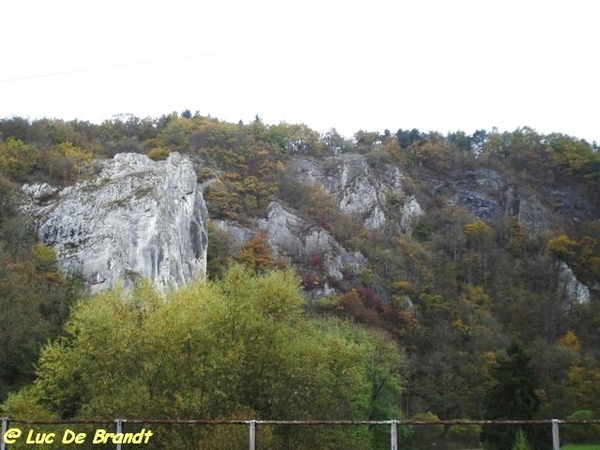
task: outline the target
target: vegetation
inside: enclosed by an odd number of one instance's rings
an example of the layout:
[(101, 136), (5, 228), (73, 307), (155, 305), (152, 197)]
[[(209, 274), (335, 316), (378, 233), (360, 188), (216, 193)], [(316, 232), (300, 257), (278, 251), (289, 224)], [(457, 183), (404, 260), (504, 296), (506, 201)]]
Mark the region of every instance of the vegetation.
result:
[(2, 313), (2, 319), (0, 323), (0, 359), (3, 363), (0, 367), (0, 398), (5, 398), (7, 394), (33, 381), (35, 364), (42, 346), (47, 340), (60, 334), (64, 322), (68, 316), (70, 303), (81, 293), (76, 278), (68, 280), (61, 276), (57, 270), (55, 253), (53, 249), (36, 242), (34, 234), (28, 227), (12, 200), (11, 192), (12, 186), (4, 180), (0, 180), (0, 309)]
[[(252, 123), (229, 123), (187, 111), (153, 119), (122, 116), (98, 125), (80, 121), (0, 119), (0, 171), (3, 189), (0, 193), (0, 255), (6, 263), (0, 267), (0, 297), (6, 314), (24, 319), (4, 326), (7, 333), (19, 333), (23, 349), (2, 358), (15, 375), (4, 374), (1, 396), (33, 380), (33, 365), (43, 341), (60, 333), (74, 294), (73, 284), (57, 275), (50, 250), (37, 246), (10, 200), (22, 182), (43, 182), (63, 186), (96, 174), (93, 159), (109, 158), (121, 151), (141, 152), (158, 161), (177, 150), (195, 161), (212, 222), (209, 227), (209, 285), (191, 287), (174, 297), (213, 295), (231, 307), (229, 321), (236, 317), (244, 324), (244, 314), (260, 314), (260, 310), (242, 311), (224, 290), (234, 273), (243, 273), (243, 284), (276, 277), (272, 271), (294, 266), (306, 291), (334, 287), (336, 294), (307, 305), (311, 320), (294, 310), (307, 346), (287, 335), (277, 335), (300, 352), (297, 361), (279, 360), (276, 345), (271, 349), (280, 365), (261, 368), (247, 356), (249, 342), (233, 339), (220, 343), (209, 319), (194, 312), (203, 329), (195, 330), (228, 359), (219, 360), (216, 353), (180, 355), (180, 362), (209, 383), (212, 394), (199, 403), (187, 404), (173, 391), (156, 403), (155, 416), (236, 417), (254, 414), (263, 418), (383, 417), (400, 408), (407, 417), (430, 415), (444, 419), (496, 417), (564, 418), (578, 411), (594, 411), (600, 402), (600, 351), (598, 287), (600, 274), (600, 155), (597, 144), (558, 134), (543, 135), (527, 127), (508, 132), (481, 129), (470, 135), (460, 130), (445, 135), (417, 130), (359, 131), (349, 140), (333, 129), (321, 135), (302, 124), (267, 125), (257, 117)], [(52, 404), (38, 404), (40, 389), (50, 392), (50, 356), (83, 358), (116, 356), (117, 339), (101, 354), (83, 354), (73, 323), (80, 321), (93, 329), (94, 314), (113, 314), (121, 296), (116, 290), (101, 297), (107, 309), (101, 313), (100, 300), (91, 300), (96, 312), (79, 305), (73, 312), (64, 338), (45, 348), (35, 387), (11, 396), (7, 405), (23, 404), (55, 416), (81, 417), (85, 415), (150, 412), (129, 396), (155, 395), (163, 376), (173, 376), (182, 387), (204, 393), (187, 371), (142, 364), (144, 353), (135, 354), (140, 342), (158, 342), (161, 327), (176, 326), (164, 317), (151, 336), (148, 326), (127, 330), (129, 363), (114, 361), (116, 373), (135, 368), (131, 381), (113, 388), (131, 402), (118, 403), (117, 395), (102, 396), (91, 380), (85, 391), (57, 391)], [(391, 225), (379, 230), (367, 230), (361, 217), (340, 212), (338, 200), (321, 185), (309, 185), (291, 175), (292, 158), (312, 158), (326, 166), (332, 158), (351, 153), (363, 157), (371, 172), (392, 167), (402, 172), (406, 191), (415, 196), (426, 211), (406, 233)], [(254, 224), (266, 215), (269, 203), (275, 199), (298, 212), (310, 226), (329, 231), (345, 248), (363, 253), (369, 263), (363, 270), (345, 270), (342, 279), (330, 279), (324, 254), (277, 256)], [(330, 404), (326, 393), (340, 388), (331, 379), (329, 360), (338, 356), (354, 364), (355, 393), (362, 392), (365, 362), (374, 337), (356, 324), (390, 335), (404, 356), (402, 366), (389, 362), (401, 353), (386, 346), (388, 362), (404, 388), (398, 399), (396, 387), (374, 400), (353, 403), (341, 398)], [(449, 199), (445, 183), (461, 183), (476, 173), (498, 174), (508, 189), (536, 199), (552, 215), (541, 231), (532, 228), (506, 204), (503, 216), (478, 216)], [(316, 378), (304, 388), (314, 396), (314, 409), (301, 402), (293, 412), (285, 402), (271, 404), (246, 401), (267, 387), (248, 378), (259, 369), (293, 373), (301, 364), (313, 369)], [(558, 287), (559, 262), (565, 262), (591, 290), (591, 303), (567, 305)], [(498, 395), (516, 380), (527, 383), (527, 396), (518, 403), (525, 409), (510, 409)], [(139, 299), (124, 307), (148, 308), (140, 320), (160, 321), (154, 313), (166, 307), (148, 289), (148, 305)], [(251, 238), (241, 245), (214, 223), (219, 220), (250, 229)], [(390, 191), (384, 198), (391, 215), (402, 207), (405, 198)], [(274, 372), (266, 378), (282, 398), (291, 394), (291, 383), (277, 384)], [(228, 367), (235, 382), (248, 382), (247, 389), (222, 389)], [(539, 448), (538, 435), (524, 429), (529, 446)], [(511, 430), (503, 441), (505, 449), (515, 444), (516, 430)], [(61, 373), (66, 377), (80, 377), (66, 361)], [(373, 436), (360, 433), (357, 442), (372, 442)], [(272, 433), (273, 444), (291, 437)], [(151, 350), (153, 357), (165, 356), (166, 348)], [(495, 441), (484, 429), (483, 436), (492, 447)], [(295, 288), (287, 293), (301, 305)], [(258, 275), (251, 274), (233, 264), (242, 264)], [(335, 351), (322, 347), (329, 338)], [(134, 311), (123, 311), (123, 317), (134, 317)], [(208, 311), (208, 299), (199, 302)], [(187, 348), (180, 343), (176, 355)]]
[[(289, 270), (253, 275), (249, 269), (234, 265), (218, 283), (195, 283), (163, 298), (143, 283), (127, 299), (118, 288), (77, 303), (66, 326), (65, 336), (46, 346), (41, 354), (36, 381), (32, 389), (10, 396), (5, 404), (4, 414), (13, 415), (15, 411), (45, 409), (50, 416), (65, 418), (113, 418), (117, 416), (132, 418), (231, 418), (243, 410), (248, 417), (268, 419), (345, 419), (378, 419), (397, 415), (396, 406), (400, 388), (398, 371), (400, 360), (396, 345), (381, 333), (375, 333), (335, 319), (309, 319), (303, 312), (303, 301), (296, 277)], [(346, 448), (371, 448), (376, 437), (368, 430), (319, 430), (307, 434), (290, 430), (278, 437), (283, 442), (301, 443), (303, 448), (328, 448), (342, 444)], [(159, 446), (177, 443), (175, 435), (162, 435)]]
[[(540, 400), (536, 390), (538, 384), (535, 373), (530, 364), (530, 358), (518, 343), (512, 343), (506, 351), (506, 355), (501, 356), (492, 370), (492, 377), (494, 382), (486, 395), (484, 400), (488, 419), (515, 419), (530, 420), (534, 418), (540, 406)], [(529, 441), (539, 443), (539, 447), (550, 441), (547, 435), (538, 436), (541, 431), (535, 427), (529, 429), (507, 425), (485, 425), (482, 434), (482, 439), (490, 449), (506, 449), (513, 443), (512, 449), (529, 449)]]
[[(563, 426), (563, 441), (571, 443), (577, 443), (581, 444), (586, 443), (600, 443), (600, 424), (594, 424), (583, 425), (573, 424), (568, 424)], [(578, 410), (566, 418), (570, 420), (593, 420), (597, 418), (595, 412), (591, 410)]]
[(560, 446), (562, 450), (600, 450), (600, 444), (567, 444), (567, 445)]

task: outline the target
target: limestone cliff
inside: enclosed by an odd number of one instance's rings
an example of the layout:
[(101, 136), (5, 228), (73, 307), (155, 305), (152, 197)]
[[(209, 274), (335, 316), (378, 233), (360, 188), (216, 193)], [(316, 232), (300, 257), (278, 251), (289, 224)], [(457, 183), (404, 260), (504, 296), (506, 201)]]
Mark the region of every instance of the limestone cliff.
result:
[(140, 277), (150, 278), (159, 289), (180, 285), (194, 278), (205, 276), (207, 243), (206, 226), (206, 208), (201, 191), (197, 187), (197, 180), (192, 164), (177, 153), (172, 153), (166, 161), (154, 162), (142, 154), (119, 154), (105, 163), (99, 175), (94, 179), (57, 191), (48, 186), (24, 186), (23, 190), (29, 199), (26, 209), (32, 214), (38, 225), (40, 240), (56, 249), (60, 268), (66, 272), (81, 274), (94, 292), (112, 286), (120, 279), (127, 286)]
[(590, 289), (578, 280), (570, 267), (565, 263), (561, 261), (558, 265), (559, 271), (558, 290), (560, 295), (562, 295), (565, 299), (565, 311), (571, 311), (576, 304), (585, 304), (590, 302)]
[(397, 166), (383, 164), (376, 167), (369, 160), (366, 154), (343, 154), (319, 159), (307, 156), (301, 156), (293, 158), (290, 164), (299, 180), (312, 184), (320, 184), (338, 200), (339, 207), (343, 212), (361, 217), (366, 227), (372, 229), (380, 229), (387, 225), (394, 224), (400, 227), (401, 231), (409, 231), (413, 219), (423, 214), (422, 208), (414, 196), (406, 192), (404, 177)]
[(366, 261), (365, 257), (359, 252), (353, 252), (346, 249), (326, 230), (318, 226), (312, 225), (292, 211), (284, 207), (278, 202), (270, 202), (266, 218), (257, 219), (252, 227), (246, 227), (231, 221), (214, 220), (214, 224), (221, 230), (229, 235), (239, 249), (258, 231), (263, 232), (274, 254), (292, 264), (297, 264), (301, 265), (312, 256), (319, 255), (323, 257), (323, 268), (329, 277), (340, 281), (343, 277), (342, 272), (347, 269), (352, 270), (358, 270), (364, 268)]
[(264, 231), (270, 244), (276, 251), (279, 256), (283, 256), (295, 262), (306, 260), (315, 255), (323, 255), (323, 267), (329, 277), (340, 281), (343, 277), (343, 269), (349, 269), (356, 270), (362, 268), (366, 262), (365, 258), (358, 252), (351, 252), (345, 249), (325, 230), (319, 227), (311, 226), (307, 222), (291, 212), (285, 209), (278, 202), (272, 202), (269, 207), (267, 218), (259, 221), (259, 228)]

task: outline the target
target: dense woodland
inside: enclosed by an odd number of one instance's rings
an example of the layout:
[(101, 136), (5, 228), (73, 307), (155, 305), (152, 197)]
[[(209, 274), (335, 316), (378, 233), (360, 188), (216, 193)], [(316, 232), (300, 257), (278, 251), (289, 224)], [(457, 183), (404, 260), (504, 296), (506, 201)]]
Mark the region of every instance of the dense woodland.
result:
[[(230, 123), (186, 111), (153, 119), (122, 115), (99, 125), (81, 121), (5, 119), (0, 123), (0, 300), (3, 311), (0, 380), (0, 396), (5, 399), (4, 412), (12, 416), (77, 417), (145, 416), (183, 418), (259, 418), (378, 419), (396, 417), (433, 419), (597, 417), (600, 399), (600, 311), (600, 152), (595, 144), (560, 134), (542, 135), (527, 127), (510, 132), (483, 129), (469, 135), (461, 131), (445, 134), (415, 130), (358, 131), (350, 140), (333, 129), (322, 135), (301, 124), (267, 125), (257, 116), (253, 123)], [(196, 163), (198, 179), (208, 185), (204, 193), (211, 219), (225, 219), (249, 226), (265, 215), (268, 204), (275, 198), (333, 235), (341, 244), (366, 256), (370, 266), (360, 273), (345, 273), (343, 281), (329, 280), (338, 294), (312, 302), (300, 301), (300, 292), (321, 285), (326, 277), (318, 257), (294, 264), (276, 257), (258, 232), (237, 254), (224, 234), (209, 223), (209, 283), (182, 290), (171, 306), (162, 304), (150, 288), (141, 285), (135, 303), (121, 304), (117, 290), (78, 302), (84, 291), (77, 279), (58, 274), (54, 252), (37, 241), (17, 207), (18, 190), (23, 182), (45, 182), (60, 187), (97, 175), (100, 161), (121, 152), (138, 152), (160, 160), (176, 150)], [(340, 212), (333, 197), (320, 187), (303, 184), (289, 174), (288, 159), (299, 154), (323, 157), (345, 153), (362, 153), (374, 164), (398, 166), (426, 212), (406, 234), (390, 226), (378, 231), (366, 230), (360, 219)], [(540, 233), (530, 232), (514, 217), (482, 221), (429, 188), (427, 178), (459, 178), (466, 170), (495, 169), (517, 185), (532, 187), (540, 194), (567, 189), (585, 198), (584, 209), (575, 221), (565, 204), (555, 203), (552, 223)], [(376, 448), (382, 438), (365, 429), (343, 434), (340, 430), (320, 433), (320, 440), (273, 431), (267, 438), (272, 449), (300, 440), (304, 448), (322, 448), (346, 438), (346, 448)], [(557, 291), (559, 261), (565, 262), (591, 290), (591, 303), (567, 307)], [(483, 429), (481, 437), (489, 448), (509, 448), (515, 433)], [(107, 322), (139, 317), (138, 326), (119, 336)], [(473, 440), (473, 430), (440, 430), (447, 442)], [(405, 428), (415, 447), (432, 437)], [(513, 385), (525, 386), (520, 399), (505, 400)], [(527, 431), (531, 444), (546, 437)], [(96, 376), (100, 360), (107, 376)], [(268, 304), (274, 298), (286, 298), (282, 305)], [(187, 336), (171, 332), (190, 326)], [(215, 444), (227, 441), (225, 436), (213, 436)], [(249, 357), (251, 350), (259, 352), (258, 360)]]

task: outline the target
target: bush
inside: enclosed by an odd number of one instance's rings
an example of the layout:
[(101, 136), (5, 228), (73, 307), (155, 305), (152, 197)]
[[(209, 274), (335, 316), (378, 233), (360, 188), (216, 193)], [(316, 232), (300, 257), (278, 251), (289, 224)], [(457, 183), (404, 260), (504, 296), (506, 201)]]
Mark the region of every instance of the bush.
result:
[[(562, 425), (561, 430), (565, 441), (573, 443), (591, 443), (600, 441), (600, 425), (596, 424), (588, 424), (582, 425), (572, 424)], [(567, 417), (567, 420), (591, 420), (596, 418), (594, 412), (590, 410), (579, 410)]]
[[(201, 418), (290, 419), (316, 417), (326, 419), (366, 419), (370, 417), (393, 417), (399, 414), (395, 406), (400, 387), (398, 373), (400, 358), (397, 347), (384, 335), (333, 319), (317, 319), (306, 316), (298, 278), (290, 271), (266, 271), (258, 275), (243, 266), (233, 266), (215, 283), (194, 282), (162, 298), (148, 283), (141, 283), (129, 295), (115, 288), (81, 301), (73, 309), (63, 336), (45, 347), (40, 357), (34, 389), (22, 391), (5, 403), (1, 412), (10, 416), (43, 413), (65, 418)], [(312, 429), (310, 433), (294, 428), (278, 436), (262, 433), (262, 445), (283, 438), (285, 448), (293, 442), (305, 449), (369, 449), (375, 446), (376, 432), (366, 428), (328, 428)], [(240, 428), (216, 428), (203, 434), (205, 448), (236, 448), (246, 433)], [(150, 448), (192, 449), (196, 431), (190, 430), (179, 436), (172, 427), (152, 441)]]
[(163, 147), (156, 147), (149, 151), (147, 155), (150, 159), (155, 160), (153, 161), (166, 160), (171, 153), (170, 149)]
[[(412, 439), (415, 448), (431, 448), (435, 441), (442, 437), (444, 434), (444, 425), (414, 425), (414, 435)], [(415, 420), (427, 422), (432, 422), (440, 420), (438, 416), (430, 412), (417, 414), (412, 418)]]
[(527, 440), (525, 433), (522, 429), (519, 429), (519, 430), (516, 435), (515, 440), (511, 448), (511, 450), (530, 450), (530, 447)]
[(480, 448), (480, 441), (481, 427), (478, 425), (453, 425), (448, 429), (447, 438), (452, 448)]

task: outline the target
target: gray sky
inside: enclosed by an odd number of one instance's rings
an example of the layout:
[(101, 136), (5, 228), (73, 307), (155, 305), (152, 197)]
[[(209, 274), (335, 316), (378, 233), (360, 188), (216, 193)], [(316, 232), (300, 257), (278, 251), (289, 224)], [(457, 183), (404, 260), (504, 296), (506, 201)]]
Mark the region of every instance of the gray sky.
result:
[(422, 0), (418, 1), (364, 0), (360, 1), (302, 0), (172, 0), (159, 2), (132, 0), (5, 0), (0, 7), (2, 48), (0, 67), (0, 117), (18, 115), (33, 119), (43, 117), (100, 121), (122, 112), (151, 117), (187, 109), (231, 121), (251, 121), (257, 113), (266, 123), (304, 123), (321, 132), (333, 127), (348, 137), (359, 129), (377, 131), (416, 128), (443, 132), (497, 127), (503, 131), (527, 125), (543, 133), (559, 132), (600, 142), (599, 2), (592, 0)]

